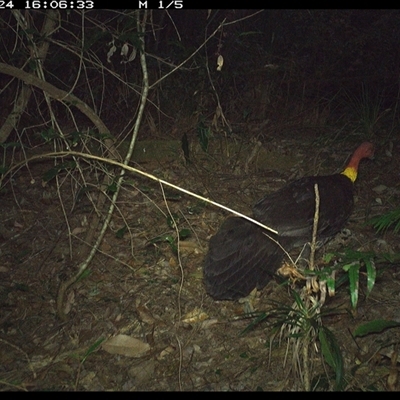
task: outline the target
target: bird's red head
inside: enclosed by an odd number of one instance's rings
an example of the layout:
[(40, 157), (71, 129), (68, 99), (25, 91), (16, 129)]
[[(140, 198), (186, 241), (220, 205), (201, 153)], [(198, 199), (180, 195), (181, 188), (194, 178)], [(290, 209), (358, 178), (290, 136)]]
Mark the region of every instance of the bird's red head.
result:
[(372, 158), (374, 155), (375, 147), (372, 143), (368, 142), (365, 142), (361, 144), (354, 153), (352, 158), (356, 157), (360, 160), (364, 158)]
[(364, 158), (373, 158), (375, 148), (373, 144), (369, 142), (364, 142), (356, 149), (351, 158), (348, 164), (342, 174), (346, 176), (353, 182), (356, 180), (358, 171), (359, 162)]

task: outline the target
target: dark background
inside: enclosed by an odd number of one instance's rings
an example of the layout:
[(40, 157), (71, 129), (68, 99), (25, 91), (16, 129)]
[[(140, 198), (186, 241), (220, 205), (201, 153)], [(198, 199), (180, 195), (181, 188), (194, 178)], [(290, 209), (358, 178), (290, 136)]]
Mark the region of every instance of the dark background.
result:
[[(329, 134), (329, 127), (354, 123), (364, 124), (362, 134), (385, 136), (393, 134), (393, 124), (397, 124), (399, 69), (400, 12), (396, 10), (265, 10), (255, 15), (256, 10), (182, 10), (153, 10), (148, 21), (145, 43), (150, 86), (187, 58), (185, 63), (168, 77), (150, 89), (146, 113), (151, 129), (144, 122), (139, 140), (154, 136), (179, 138), (186, 132), (192, 140), (200, 123), (210, 126), (219, 103), (228, 123), (224, 130), (245, 139), (252, 135), (241, 123), (259, 123), (268, 125), (256, 133), (266, 136), (305, 129), (320, 135)], [(133, 49), (140, 51), (135, 10), (89, 10), (83, 15), (77, 11), (60, 11), (59, 28), (46, 38), (40, 36), (45, 11), (26, 12), (29, 27), (26, 33), (19, 29), (11, 12), (5, 10), (1, 15), (1, 62), (21, 68), (30, 73), (35, 72), (35, 60), (29, 57), (31, 40), (38, 46), (44, 39), (49, 41), (49, 52), (43, 63), (46, 81), (63, 90), (69, 91), (88, 104), (117, 136), (119, 130), (135, 117), (143, 79), (138, 55), (130, 62), (119, 54), (124, 43), (128, 45), (130, 55)], [(35, 90), (35, 99), (31, 99), (22, 118), (25, 132), (20, 138), (25, 144), (26, 136), (32, 134), (29, 127), (46, 121), (48, 111), (39, 90)], [(2, 106), (0, 124), (10, 112), (18, 84), (5, 75), (0, 74)], [(225, 25), (196, 53), (192, 55), (223, 21)], [(64, 119), (68, 114), (60, 103), (55, 102), (58, 117)], [(192, 116), (190, 126), (180, 126), (179, 120)], [(224, 63), (221, 71), (217, 71), (217, 58), (223, 55)], [(113, 43), (117, 51), (107, 60), (107, 55)], [(385, 126), (376, 126), (385, 121)]]

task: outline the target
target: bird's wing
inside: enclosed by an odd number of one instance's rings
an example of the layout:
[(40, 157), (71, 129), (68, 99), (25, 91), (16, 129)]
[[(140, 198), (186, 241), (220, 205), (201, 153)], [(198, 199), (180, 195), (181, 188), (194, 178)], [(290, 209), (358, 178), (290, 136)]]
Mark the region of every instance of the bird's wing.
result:
[(341, 174), (337, 175), (308, 177), (297, 180), (277, 191), (268, 195), (255, 204), (253, 209), (254, 217), (261, 222), (278, 231), (279, 236), (297, 238), (304, 243), (311, 239), (316, 200), (314, 185), (317, 184), (320, 198), (318, 229), (319, 239), (324, 239), (334, 235), (341, 229), (351, 214), (353, 207), (353, 184), (347, 177)]

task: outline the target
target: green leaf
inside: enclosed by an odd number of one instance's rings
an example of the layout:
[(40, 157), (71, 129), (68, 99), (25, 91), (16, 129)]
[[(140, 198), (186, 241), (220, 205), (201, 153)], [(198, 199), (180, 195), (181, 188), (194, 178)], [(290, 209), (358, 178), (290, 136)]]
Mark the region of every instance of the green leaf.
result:
[(336, 254), (334, 253), (328, 253), (324, 255), (323, 258), (324, 263), (330, 263), (336, 256)]
[(208, 152), (209, 138), (212, 136), (211, 129), (205, 125), (204, 121), (200, 121), (198, 124), (197, 129), (197, 136), (199, 140), (201, 147), (204, 152)]
[(336, 282), (335, 277), (331, 275), (327, 277), (326, 281), (328, 289), (329, 296), (334, 296), (335, 294)]
[(165, 242), (167, 242), (170, 246), (173, 252), (176, 253), (177, 253), (177, 247), (175, 238), (172, 235), (168, 234), (163, 234), (165, 235), (161, 235), (151, 240), (150, 243)]
[(206, 203), (201, 201), (200, 201), (196, 203), (196, 205), (187, 207), (187, 211), (190, 215), (199, 214), (201, 213), (206, 205)]
[(92, 35), (85, 35), (85, 39), (84, 43), (83, 52), (85, 52), (91, 48), (95, 43), (103, 39), (104, 37), (104, 40), (109, 40), (109, 33), (105, 30), (100, 29), (97, 29), (93, 30)]
[(42, 178), (44, 182), (48, 182), (57, 176), (59, 172), (60, 171), (58, 167), (54, 167), (49, 170), (47, 170), (44, 174)]
[(169, 234), (163, 234), (149, 241), (151, 242), (149, 243), (153, 243), (166, 242), (170, 243), (174, 241), (174, 238)]
[(80, 188), (77, 193), (75, 199), (76, 202), (80, 201), (87, 192), (90, 192), (91, 188), (85, 185), (81, 187)]
[(98, 349), (101, 344), (105, 339), (104, 338), (100, 338), (92, 345), (89, 348), (85, 353), (83, 357), (81, 362), (84, 363), (87, 357), (93, 353), (96, 349)]
[(127, 226), (125, 225), (116, 232), (116, 238), (121, 239), (122, 239), (124, 235), (127, 230)]
[(190, 150), (189, 143), (186, 131), (182, 136), (181, 141), (181, 147), (183, 151), (186, 162), (190, 162)]
[(91, 275), (91, 270), (87, 269), (86, 270), (85, 269), (79, 277), (78, 276), (77, 282), (81, 281), (81, 280), (85, 279), (89, 276)]
[(350, 287), (350, 294), (351, 302), (353, 309), (355, 309), (357, 305), (358, 301), (359, 285), (359, 269), (360, 265), (354, 263), (349, 266), (348, 272)]
[(70, 137), (68, 137), (69, 141), (71, 147), (75, 147), (76, 144), (80, 142), (81, 142), (82, 138), (84, 138), (86, 135), (87, 134), (82, 132), (76, 131), (75, 131), (70, 134)]
[(179, 216), (175, 214), (172, 214), (172, 216), (170, 215), (167, 216), (167, 220), (166, 221), (169, 228), (174, 229), (175, 229), (176, 223), (180, 222), (179, 221)]
[(29, 290), (29, 286), (24, 284), (16, 283), (15, 283), (14, 287), (17, 291), (18, 290), (25, 292), (28, 292)]
[(371, 219), (368, 223), (374, 227), (378, 233), (386, 230), (389, 228), (394, 226), (394, 229), (393, 227), (395, 233), (399, 233), (400, 229), (400, 208), (391, 211), (387, 213), (377, 217)]
[(371, 292), (374, 286), (376, 278), (376, 269), (374, 261), (371, 259), (366, 259), (365, 262), (367, 273), (367, 294), (368, 296)]
[(62, 164), (56, 166), (45, 172), (42, 178), (44, 182), (48, 182), (58, 175), (61, 171), (71, 169), (75, 169), (76, 165), (75, 161), (69, 161)]
[[(154, 190), (150, 187), (145, 185), (141, 185), (139, 188), (140, 192), (141, 190), (142, 192), (148, 194), (146, 193), (150, 193)], [(129, 182), (128, 180), (128, 183), (135, 187), (135, 183), (133, 182)]]
[(250, 331), (256, 326), (258, 325), (265, 320), (272, 314), (270, 313), (263, 312), (256, 316), (256, 317), (254, 321), (253, 321), (249, 324), (247, 326), (244, 330), (239, 333), (239, 336), (242, 336), (246, 334)]
[(307, 312), (307, 310), (304, 304), (304, 303), (298, 293), (294, 290), (292, 292), (293, 298), (294, 296), (295, 301), (297, 304), (299, 311), (303, 312), (305, 315)]
[(375, 254), (374, 252), (364, 252), (356, 251), (352, 249), (346, 249), (344, 255), (344, 261), (346, 264), (354, 261), (358, 261), (362, 259), (372, 258), (376, 255)]
[(0, 148), (1, 147), (5, 149), (10, 148), (8, 147), (17, 148), (21, 147), (21, 143), (17, 142), (7, 142), (9, 143), (4, 143), (0, 144)]
[(60, 138), (60, 135), (52, 128), (50, 128), (46, 130), (40, 132), (41, 137), (47, 142), (51, 141), (55, 139)]
[(321, 326), (321, 327), (318, 333), (321, 346), (321, 350), (324, 358), (328, 365), (334, 370), (336, 378), (335, 381), (335, 390), (342, 390), (344, 382), (344, 372), (343, 359), (341, 351), (336, 339), (334, 335), (327, 327)]
[(400, 323), (396, 321), (390, 320), (374, 320), (361, 325), (357, 327), (353, 333), (355, 337), (359, 337), (367, 335), (373, 333), (379, 333), (386, 329), (396, 327), (400, 327)]
[(183, 240), (191, 236), (191, 231), (189, 229), (185, 228), (179, 231), (179, 237), (182, 241)]
[(108, 185), (107, 190), (108, 193), (113, 194), (117, 191), (117, 183), (115, 182), (111, 183), (113, 184)]
[(182, 196), (178, 193), (165, 193), (165, 198), (168, 200), (174, 201), (178, 201), (182, 199)]

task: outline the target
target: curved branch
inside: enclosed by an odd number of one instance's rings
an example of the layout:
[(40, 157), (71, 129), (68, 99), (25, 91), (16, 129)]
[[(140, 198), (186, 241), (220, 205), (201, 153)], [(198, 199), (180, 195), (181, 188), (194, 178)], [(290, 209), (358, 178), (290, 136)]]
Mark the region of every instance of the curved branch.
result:
[[(34, 75), (26, 72), (20, 69), (4, 63), (0, 63), (0, 72), (17, 78), (23, 81), (28, 85), (34, 86), (46, 92), (53, 98), (61, 102), (65, 102), (74, 106), (90, 119), (97, 128), (101, 134), (110, 134), (109, 130), (103, 122), (93, 110), (84, 102), (74, 95), (56, 87), (51, 84), (40, 79)], [(104, 140), (113, 158), (118, 159), (120, 158), (113, 146), (112, 140), (108, 138)]]

